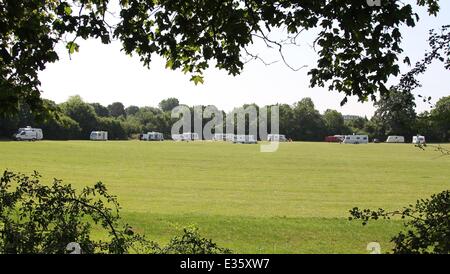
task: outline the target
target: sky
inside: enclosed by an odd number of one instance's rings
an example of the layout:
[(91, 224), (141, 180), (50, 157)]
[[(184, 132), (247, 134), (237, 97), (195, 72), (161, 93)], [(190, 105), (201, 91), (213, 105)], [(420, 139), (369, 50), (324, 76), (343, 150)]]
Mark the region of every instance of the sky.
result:
[[(285, 47), (284, 54), (291, 67), (309, 66), (298, 71), (293, 71), (281, 61), (276, 49), (267, 49), (263, 43), (257, 43), (251, 49), (251, 53), (257, 53), (268, 62), (280, 60), (268, 67), (257, 59), (246, 64), (242, 73), (237, 76), (232, 76), (211, 66), (204, 74), (205, 83), (197, 86), (189, 80), (190, 76), (178, 71), (165, 70), (165, 60), (154, 55), (150, 69), (145, 68), (136, 56), (129, 56), (120, 51), (121, 47), (120, 42), (116, 41), (106, 46), (95, 40), (77, 40), (81, 50), (70, 57), (62, 44), (58, 46), (59, 61), (48, 65), (45, 70), (40, 73), (42, 96), (60, 103), (67, 100), (69, 96), (80, 95), (86, 102), (98, 102), (104, 105), (119, 101), (125, 105), (150, 106), (157, 106), (160, 101), (169, 97), (176, 97), (185, 105), (214, 105), (223, 110), (228, 111), (235, 107), (248, 103), (263, 105), (282, 103), (292, 104), (306, 97), (311, 97), (318, 110), (322, 112), (328, 109), (335, 109), (343, 113), (371, 117), (375, 109), (372, 102), (362, 103), (351, 97), (348, 103), (341, 108), (340, 103), (344, 96), (337, 92), (331, 92), (326, 88), (310, 88), (308, 71), (315, 66), (317, 56), (313, 49), (309, 46), (314, 38), (314, 31), (303, 34), (299, 40), (300, 46)], [(418, 9), (421, 19), (416, 27), (402, 29), (404, 55), (409, 56), (413, 64), (422, 58), (428, 47), (427, 41), (429, 28), (439, 29), (441, 25), (450, 24), (450, 1), (441, 1), (441, 11), (438, 17), (429, 17), (424, 8)], [(444, 69), (442, 64), (437, 63), (432, 65), (425, 75), (420, 76), (422, 87), (414, 92), (432, 97), (432, 102), (436, 102), (441, 97), (450, 95), (450, 73)], [(421, 112), (431, 107), (417, 99), (417, 112)], [(408, 67), (401, 65), (402, 71), (406, 72)], [(395, 84), (395, 79), (390, 80)]]

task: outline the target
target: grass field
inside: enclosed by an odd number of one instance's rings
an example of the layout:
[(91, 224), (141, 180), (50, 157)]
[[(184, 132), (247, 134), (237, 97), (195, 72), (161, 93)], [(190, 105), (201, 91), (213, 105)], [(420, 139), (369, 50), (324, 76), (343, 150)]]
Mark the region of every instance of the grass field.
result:
[(366, 253), (365, 247), (369, 241), (380, 241), (383, 252), (390, 248), (389, 238), (403, 227), (399, 221), (379, 221), (363, 227), (360, 222), (347, 220), (348, 210), (356, 206), (361, 207), (396, 209), (437, 192), (450, 188), (450, 157), (443, 157), (431, 150), (423, 151), (409, 144), (389, 144), (345, 145), (330, 143), (309, 143), (303, 142), (283, 143), (276, 153), (259, 153), (259, 146), (204, 142), (156, 142), (120, 141), (97, 142), (83, 141), (43, 141), (39, 142), (0, 142), (0, 170), (8, 169), (23, 172), (39, 171), (48, 182), (53, 176), (78, 187), (101, 181), (105, 183), (113, 194), (117, 195), (123, 208), (122, 213), (124, 219), (153, 240), (164, 242), (176, 233), (180, 226), (196, 224), (202, 233), (235, 252), (252, 253)]

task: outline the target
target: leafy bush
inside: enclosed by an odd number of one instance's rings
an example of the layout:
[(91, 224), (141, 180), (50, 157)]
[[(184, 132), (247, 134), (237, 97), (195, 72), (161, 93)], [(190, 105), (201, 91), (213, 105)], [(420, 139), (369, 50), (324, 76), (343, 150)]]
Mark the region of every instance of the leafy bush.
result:
[(153, 253), (160, 254), (231, 254), (231, 250), (224, 248), (220, 247), (210, 239), (205, 238), (200, 235), (197, 227), (193, 226), (189, 227), (183, 228), (183, 234), (173, 237), (166, 246), (161, 247), (155, 243), (152, 248)]
[[(229, 253), (228, 249), (220, 248), (210, 240), (201, 237), (196, 229), (186, 228), (183, 235), (174, 237), (168, 245), (162, 248), (156, 243), (148, 241), (144, 236), (134, 233), (132, 228), (127, 224), (122, 224), (119, 212), (120, 208), (117, 197), (109, 194), (104, 184), (99, 182), (92, 187), (84, 187), (79, 194), (73, 189), (71, 185), (63, 184), (61, 180), (54, 179), (52, 185), (45, 185), (40, 182), (41, 176), (36, 172), (29, 176), (5, 170), (0, 180), (0, 253), (41, 253), (48, 254), (69, 252), (66, 248), (69, 243), (74, 242), (79, 244), (83, 253), (109, 253), (113, 254), (136, 253), (184, 253), (188, 254)], [(94, 225), (107, 235), (105, 241), (92, 239), (92, 229)]]
[[(78, 242), (85, 253), (127, 253), (135, 242), (141, 240), (140, 235), (135, 235), (128, 225), (119, 226), (119, 205), (115, 196), (109, 195), (105, 186), (100, 181), (92, 187), (85, 187), (79, 194), (69, 185), (64, 185), (61, 180), (54, 179), (53, 183), (49, 186), (40, 184), (40, 175), (36, 172), (30, 176), (5, 171), (0, 181), (0, 253), (65, 253), (67, 244), (71, 242)], [(98, 225), (109, 234), (108, 241), (96, 241), (91, 238), (92, 223)]]
[(418, 200), (414, 206), (410, 205), (398, 211), (387, 212), (381, 208), (375, 211), (368, 209), (361, 210), (356, 207), (350, 210), (351, 217), (349, 219), (358, 219), (362, 220), (362, 224), (366, 225), (369, 220), (385, 219), (389, 219), (394, 216), (399, 215), (403, 219), (409, 219), (404, 224), (406, 230), (393, 237), (391, 241), (394, 243), (393, 253), (400, 254), (425, 254), (429, 253), (442, 254), (450, 254), (450, 191), (448, 190), (432, 195), (430, 199), (424, 199)]

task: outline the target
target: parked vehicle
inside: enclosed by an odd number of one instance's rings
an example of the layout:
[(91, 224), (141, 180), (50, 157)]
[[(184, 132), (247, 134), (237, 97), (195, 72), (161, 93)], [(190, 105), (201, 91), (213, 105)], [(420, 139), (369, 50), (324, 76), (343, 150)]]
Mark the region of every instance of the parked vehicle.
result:
[(182, 134), (172, 134), (171, 136), (172, 140), (177, 141), (192, 141), (199, 140), (199, 135), (196, 133), (184, 133)]
[(172, 134), (171, 136), (172, 140), (177, 141), (182, 141), (183, 139), (183, 135), (181, 134)]
[(141, 134), (140, 140), (149, 141), (164, 141), (164, 137), (162, 133), (158, 132), (147, 132), (149, 133)]
[(426, 144), (425, 136), (417, 135), (415, 136), (413, 136), (413, 138), (412, 143), (417, 144)]
[(347, 144), (367, 144), (369, 140), (368, 136), (366, 135), (346, 135), (342, 143)]
[(99, 141), (104, 141), (108, 140), (108, 132), (104, 131), (92, 131), (90, 135), (90, 140)]
[(226, 141), (226, 135), (228, 134), (219, 133), (215, 133), (213, 137), (213, 140), (216, 141)]
[(287, 140), (286, 136), (282, 134), (268, 134), (267, 140), (269, 141), (282, 142), (286, 142)]
[(325, 142), (340, 142), (342, 141), (341, 138), (340, 138), (336, 136), (326, 136), (325, 138)]
[(194, 141), (199, 140), (199, 136), (198, 133), (183, 133), (182, 136), (182, 141)]
[(43, 139), (43, 134), (42, 129), (38, 128), (33, 128), (29, 126), (28, 126), (24, 128), (19, 128), (17, 134), (14, 135), (15, 139), (19, 141), (24, 140), (34, 141)]
[(340, 140), (339, 141), (339, 142), (343, 142), (343, 141), (345, 137), (345, 135), (332, 135)]
[(257, 143), (256, 139), (254, 135), (235, 135), (234, 138), (233, 143), (250, 144), (255, 144)]
[(235, 137), (235, 134), (229, 133), (227, 133), (225, 137), (225, 140), (229, 142), (233, 142)]
[(386, 139), (386, 143), (404, 143), (405, 141), (405, 140), (404, 136), (388, 136), (387, 141)]

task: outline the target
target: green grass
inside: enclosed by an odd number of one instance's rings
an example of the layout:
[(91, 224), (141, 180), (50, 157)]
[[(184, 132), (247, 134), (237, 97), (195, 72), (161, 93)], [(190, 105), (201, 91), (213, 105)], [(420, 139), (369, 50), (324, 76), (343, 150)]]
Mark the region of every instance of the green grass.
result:
[(311, 143), (301, 142), (281, 144), (276, 153), (259, 153), (259, 146), (204, 142), (160, 142), (116, 141), (103, 142), (73, 141), (59, 142), (44, 141), (40, 142), (0, 142), (0, 168), (23, 172), (39, 171), (47, 181), (55, 177), (79, 187), (103, 180), (113, 194), (117, 195), (122, 206), (125, 220), (154, 239), (163, 242), (176, 233), (176, 227), (189, 224), (198, 224), (202, 233), (236, 252), (259, 253), (364, 253), (366, 244), (371, 241), (379, 241), (385, 250), (391, 247), (388, 239), (402, 228), (400, 221), (376, 222), (364, 228), (359, 222), (347, 220), (348, 210), (356, 206), (361, 207), (396, 209), (437, 192), (450, 188), (450, 157), (439, 157), (438, 153), (431, 150), (423, 151), (409, 144), (386, 144), (348, 145), (329, 143)]

